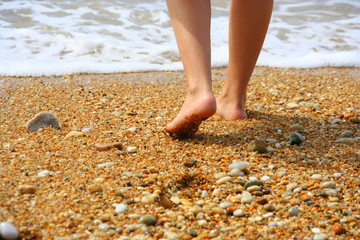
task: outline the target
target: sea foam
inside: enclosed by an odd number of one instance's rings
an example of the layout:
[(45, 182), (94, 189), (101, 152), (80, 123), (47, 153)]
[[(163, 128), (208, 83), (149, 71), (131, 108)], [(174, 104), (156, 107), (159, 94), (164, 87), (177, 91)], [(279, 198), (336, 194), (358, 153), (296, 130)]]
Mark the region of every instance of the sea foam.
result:
[[(163, 70), (181, 70), (182, 66), (165, 1), (161, 0), (139, 0), (135, 1), (111, 0), (100, 3), (94, 0), (82, 1), (78, 0), (70, 1), (32, 1), (18, 0), (0, 2), (0, 76), (46, 76), (85, 73), (106, 73)], [(306, 68), (330, 66), (341, 67), (360, 67), (360, 1), (356, 0), (302, 1), (290, 1), (280, 0), (275, 3), (273, 15), (267, 36), (257, 64), (261, 66)], [(228, 22), (229, 0), (212, 1), (212, 25), (211, 29), (212, 51), (212, 67), (226, 66), (228, 62)]]

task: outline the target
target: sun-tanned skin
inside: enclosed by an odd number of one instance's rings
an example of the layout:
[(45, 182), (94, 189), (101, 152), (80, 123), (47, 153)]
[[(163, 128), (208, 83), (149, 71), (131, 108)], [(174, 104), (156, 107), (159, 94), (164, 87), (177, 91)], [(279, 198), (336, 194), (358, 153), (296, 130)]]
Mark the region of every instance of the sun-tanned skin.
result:
[(179, 135), (184, 135), (194, 133), (202, 122), (216, 113), (225, 119), (230, 120), (239, 120), (248, 117), (245, 111), (246, 93), (246, 89), (254, 68), (265, 38), (271, 16), (273, 4), (273, 0), (231, 0), (229, 23), (229, 62), (226, 79), (223, 90), (219, 96), (215, 99), (212, 91), (211, 68), (211, 45), (210, 40), (211, 4), (209, 0), (167, 0), (168, 7), (179, 50), (188, 82), (189, 91), (181, 109), (175, 119), (166, 126), (166, 131), (172, 134)]

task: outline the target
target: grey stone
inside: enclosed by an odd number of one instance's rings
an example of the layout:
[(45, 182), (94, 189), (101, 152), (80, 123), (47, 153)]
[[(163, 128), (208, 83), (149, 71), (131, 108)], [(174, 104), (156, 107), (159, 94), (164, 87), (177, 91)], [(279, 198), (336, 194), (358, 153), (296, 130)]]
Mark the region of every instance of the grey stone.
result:
[(197, 237), (198, 235), (196, 230), (194, 229), (189, 228), (187, 231), (189, 235), (193, 237)]
[(287, 139), (291, 145), (299, 145), (305, 140), (303, 136), (301, 134), (297, 133), (293, 133), (289, 135)]
[(53, 127), (53, 128), (57, 129), (60, 127), (59, 122), (57, 116), (50, 112), (45, 112), (45, 111), (37, 114), (37, 115), (27, 122), (26, 127), (27, 130), (31, 132), (33, 132), (37, 131), (42, 128), (49, 126)]
[(255, 185), (258, 186), (263, 186), (263, 181), (259, 180), (251, 180), (247, 182), (246, 182), (244, 187), (245, 187), (246, 190), (248, 188)]
[(155, 225), (157, 223), (157, 219), (155, 217), (148, 215), (144, 216), (143, 215), (140, 219), (140, 222), (143, 223), (148, 226), (153, 225)]
[(293, 207), (291, 208), (290, 208), (288, 212), (289, 212), (289, 214), (293, 216), (297, 216), (299, 212), (299, 210)]
[(349, 130), (347, 131), (346, 131), (342, 133), (341, 133), (340, 137), (343, 137), (341, 138), (345, 137), (349, 137), (353, 135), (355, 133), (353, 131)]
[(250, 142), (247, 148), (247, 151), (251, 152), (266, 153), (267, 151), (266, 147), (267, 145), (265, 141), (263, 140), (254, 140)]

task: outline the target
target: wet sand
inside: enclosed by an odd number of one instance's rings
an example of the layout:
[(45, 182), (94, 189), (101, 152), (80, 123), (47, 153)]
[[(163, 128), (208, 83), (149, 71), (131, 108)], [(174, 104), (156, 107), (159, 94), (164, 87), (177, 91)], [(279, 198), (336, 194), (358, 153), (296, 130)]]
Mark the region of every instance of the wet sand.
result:
[[(214, 116), (203, 123), (194, 138), (183, 140), (173, 139), (164, 132), (165, 125), (175, 117), (186, 95), (186, 81), (183, 72), (155, 72), (30, 78), (0, 77), (0, 183), (0, 222), (12, 222), (24, 239), (192, 239), (236, 239), (242, 237), (248, 239), (328, 239), (360, 239), (360, 189), (360, 125), (360, 70), (355, 68), (283, 69), (257, 67), (249, 86), (247, 108), (249, 118), (241, 121), (226, 121)], [(48, 127), (35, 132), (27, 132), (25, 124), (40, 111), (49, 111), (58, 116), (60, 129)], [(229, 164), (239, 161), (249, 162), (250, 166), (243, 176), (229, 176)], [(225, 69), (213, 69), (214, 93), (219, 95), (225, 76)], [(267, 153), (248, 152), (248, 145), (254, 138), (267, 141)], [(95, 143), (122, 143), (123, 149), (112, 148), (105, 151), (97, 151)], [(306, 139), (299, 145), (290, 145), (286, 138), (292, 133), (299, 133)], [(263, 183), (251, 189), (246, 184), (255, 177)], [(254, 199), (248, 203), (242, 201), (249, 191)], [(65, 137), (72, 131), (79, 132), (71, 137)], [(32, 189), (26, 193), (25, 187)]]

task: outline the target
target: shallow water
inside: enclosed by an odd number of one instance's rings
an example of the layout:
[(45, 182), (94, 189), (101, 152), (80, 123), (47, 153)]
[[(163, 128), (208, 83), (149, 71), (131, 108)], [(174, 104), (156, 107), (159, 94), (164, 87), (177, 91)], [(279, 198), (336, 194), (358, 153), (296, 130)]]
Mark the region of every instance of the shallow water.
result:
[[(106, 1), (84, 0), (2, 0), (0, 4), (0, 75), (28, 76), (73, 74), (82, 72), (93, 73), (102, 73), (159, 70), (176, 70), (182, 68), (174, 36), (164, 0), (110, 0)], [(310, 67), (337, 66), (360, 67), (360, 1), (356, 0), (337, 1), (339, 0), (320, 1), (310, 0), (300, 1), (278, 0), (275, 4), (269, 31), (257, 65), (279, 67)], [(228, 20), (229, 0), (212, 1), (212, 63), (214, 67), (227, 65), (228, 53)]]

